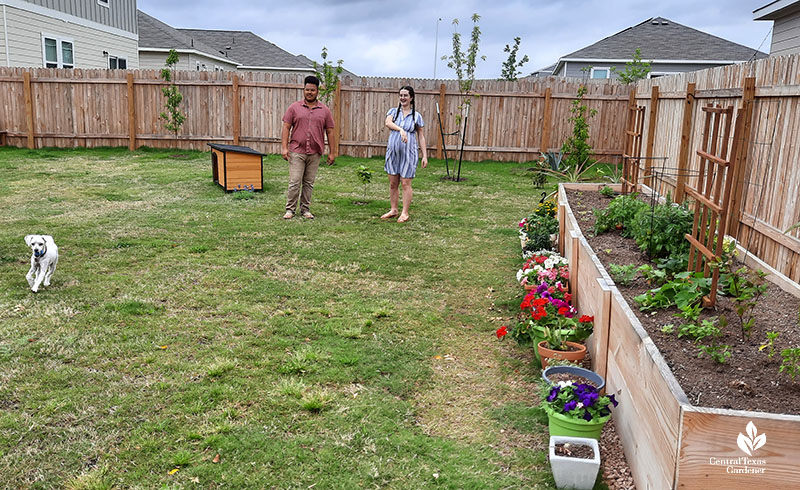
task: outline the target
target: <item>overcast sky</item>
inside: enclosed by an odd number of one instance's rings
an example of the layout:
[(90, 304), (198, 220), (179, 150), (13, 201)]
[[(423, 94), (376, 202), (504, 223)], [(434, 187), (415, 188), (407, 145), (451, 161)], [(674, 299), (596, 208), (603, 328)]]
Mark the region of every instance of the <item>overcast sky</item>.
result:
[[(376, 0), (281, 1), (229, 0), (138, 0), (138, 8), (173, 27), (250, 31), (294, 54), (302, 54), (319, 62), (322, 46), (328, 47), (329, 60), (343, 59), (346, 68), (358, 75), (421, 78), (441, 78), (455, 78), (454, 72), (440, 59), (435, 67), (435, 59), (452, 52), (452, 35), (455, 27), (462, 35), (462, 46), (466, 49), (472, 27), (471, 15), (478, 12), (481, 31), (480, 54), (487, 58), (478, 64), (477, 78), (498, 78), (507, 55), (502, 49), (517, 36), (523, 38), (518, 56), (527, 55), (531, 59), (522, 69), (525, 75), (555, 62), (558, 58), (653, 17), (664, 17), (673, 21), (765, 52), (769, 51), (772, 21), (753, 21), (752, 11), (767, 4), (771, 0), (663, 0), (659, 2), (644, 0), (475, 1), (415, 0), (392, 1)], [(451, 22), (457, 18), (461, 22), (457, 27)]]

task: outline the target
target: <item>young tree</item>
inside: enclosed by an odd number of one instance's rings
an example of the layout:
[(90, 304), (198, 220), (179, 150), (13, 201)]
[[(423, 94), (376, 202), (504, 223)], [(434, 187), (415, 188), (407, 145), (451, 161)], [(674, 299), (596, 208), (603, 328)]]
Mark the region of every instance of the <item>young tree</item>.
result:
[[(450, 56), (442, 56), (443, 60), (448, 61), (447, 66), (455, 71), (459, 84), (459, 89), (461, 96), (461, 102), (458, 108), (458, 112), (455, 117), (456, 125), (460, 127), (461, 139), (461, 150), (459, 159), (458, 174), (455, 180), (460, 180), (461, 164), (463, 153), (466, 121), (473, 96), (472, 89), (475, 79), (475, 71), (478, 60), (479, 47), (481, 31), (478, 23), (480, 16), (475, 12), (471, 18), (474, 25), (471, 34), (470, 42), (466, 52), (462, 51), (460, 34), (455, 28), (452, 40), (454, 53)], [(453, 19), (453, 25), (458, 27), (459, 19)], [(480, 60), (485, 60), (485, 56), (480, 56)], [(462, 128), (462, 121), (465, 126)]]
[(522, 39), (518, 36), (514, 38), (514, 46), (512, 47), (507, 44), (504, 49), (504, 53), (509, 53), (507, 60), (503, 64), (500, 80), (512, 81), (516, 81), (518, 76), (523, 72), (519, 69), (530, 60), (526, 54), (518, 63), (517, 61), (517, 54), (521, 40)]
[(161, 70), (160, 75), (163, 80), (171, 83), (166, 87), (162, 87), (161, 91), (165, 98), (165, 112), (160, 113), (160, 118), (165, 120), (165, 128), (173, 133), (174, 136), (177, 140), (177, 133), (187, 117), (179, 111), (179, 106), (183, 98), (176, 85), (172, 81), (172, 71), (179, 60), (179, 56), (176, 50), (171, 49), (166, 60), (166, 67)]
[(612, 67), (611, 71), (616, 74), (621, 82), (626, 85), (636, 82), (638, 80), (646, 78), (650, 70), (650, 62), (642, 62), (641, 54), (639, 48), (637, 48), (633, 56), (633, 60), (626, 63), (626, 68), (623, 70), (617, 70), (616, 67)]
[(573, 125), (572, 135), (565, 141), (561, 149), (564, 156), (564, 164), (567, 169), (581, 168), (590, 163), (592, 149), (589, 143), (589, 131), (588, 118), (594, 117), (597, 111), (594, 109), (589, 109), (583, 102), (583, 98), (587, 91), (586, 87), (582, 85), (579, 89), (575, 101), (573, 99), (571, 111), (572, 115), (569, 120)]
[(321, 85), (319, 91), (319, 97), (326, 105), (330, 105), (330, 101), (334, 94), (339, 83), (339, 76), (343, 71), (342, 65), (344, 60), (338, 59), (336, 67), (329, 61), (327, 61), (328, 54), (327, 47), (322, 47), (321, 57), (323, 62), (320, 66), (315, 60), (314, 67), (317, 78), (319, 78)]

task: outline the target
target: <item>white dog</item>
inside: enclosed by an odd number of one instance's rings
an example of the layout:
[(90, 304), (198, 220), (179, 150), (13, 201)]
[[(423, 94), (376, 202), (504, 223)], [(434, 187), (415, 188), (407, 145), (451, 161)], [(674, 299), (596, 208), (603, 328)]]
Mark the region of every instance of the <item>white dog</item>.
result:
[(51, 277), (55, 270), (58, 260), (58, 249), (52, 237), (48, 235), (27, 235), (24, 242), (32, 249), (31, 263), (31, 267), (26, 277), (32, 291), (36, 294), (41, 284), (49, 287)]

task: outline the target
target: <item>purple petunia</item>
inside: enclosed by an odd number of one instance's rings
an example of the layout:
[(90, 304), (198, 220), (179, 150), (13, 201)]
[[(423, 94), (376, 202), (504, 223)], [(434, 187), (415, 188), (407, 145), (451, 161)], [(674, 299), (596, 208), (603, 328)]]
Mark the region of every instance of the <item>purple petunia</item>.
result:
[(609, 400), (610, 400), (614, 407), (616, 407), (618, 406), (618, 402), (616, 401), (615, 396), (614, 394), (609, 394), (611, 395), (608, 395)]
[(592, 421), (593, 418), (591, 414), (588, 410), (585, 410), (583, 415), (583, 419), (587, 421)]
[(558, 386), (553, 386), (550, 392), (550, 393), (546, 399), (549, 402), (553, 402), (557, 397), (559, 393), (560, 389)]
[(578, 395), (580, 402), (586, 407), (593, 407), (600, 395), (596, 392), (585, 392), (585, 393)]
[(573, 400), (566, 402), (564, 405), (564, 410), (565, 412), (569, 412), (575, 409), (578, 403), (574, 400)]

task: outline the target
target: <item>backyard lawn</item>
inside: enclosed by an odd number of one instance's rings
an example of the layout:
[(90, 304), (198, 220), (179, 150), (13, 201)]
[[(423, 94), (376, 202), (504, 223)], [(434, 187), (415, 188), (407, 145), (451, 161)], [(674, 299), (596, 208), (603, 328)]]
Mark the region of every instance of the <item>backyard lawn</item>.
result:
[[(212, 181), (209, 153), (145, 150), (0, 150), (0, 488), (119, 488), (553, 488), (547, 457), (546, 416), (538, 409), (530, 351), (496, 339), (493, 332), (514, 317), (522, 294), (514, 275), (520, 263), (517, 223), (538, 201), (542, 190), (534, 189), (524, 164), (464, 163), (462, 183), (443, 181), (444, 162), (435, 160), (414, 179), (415, 195), (408, 224), (378, 219), (388, 208), (388, 186), (381, 159), (338, 158), (336, 165), (319, 169), (312, 207), (316, 220), (283, 220), (288, 168), (278, 156), (264, 157), (264, 192), (226, 194)], [(60, 260), (51, 285), (33, 295), (25, 279), (31, 257), (22, 237), (33, 233), (52, 234), (60, 250)], [(375, 173), (366, 194), (355, 173), (362, 163)]]

